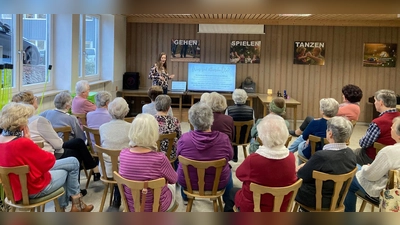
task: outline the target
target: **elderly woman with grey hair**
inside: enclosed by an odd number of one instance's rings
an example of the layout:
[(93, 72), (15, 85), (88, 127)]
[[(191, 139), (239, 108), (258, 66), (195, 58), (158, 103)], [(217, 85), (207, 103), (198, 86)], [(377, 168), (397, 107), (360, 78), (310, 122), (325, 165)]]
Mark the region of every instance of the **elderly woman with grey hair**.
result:
[(227, 103), (226, 98), (222, 95), (216, 92), (211, 92), (213, 93), (209, 94), (205, 103), (212, 109), (214, 117), (214, 121), (212, 126), (211, 129), (217, 131), (227, 134), (231, 141), (233, 141), (234, 131), (234, 122), (232, 117), (224, 114), (224, 112), (227, 107)]
[[(102, 124), (99, 128), (100, 135), (101, 139), (101, 146), (105, 148), (111, 149), (115, 149), (119, 150), (121, 149), (128, 148), (130, 139), (128, 135), (131, 125), (131, 123), (126, 122), (124, 119), (129, 112), (129, 108), (128, 104), (125, 99), (121, 97), (117, 97), (112, 101), (108, 105), (108, 111), (112, 118), (109, 122)], [(121, 204), (121, 197), (117, 186), (115, 186), (114, 191), (114, 196), (112, 206), (113, 207), (118, 209)], [(112, 178), (112, 168), (111, 159), (108, 155), (104, 154), (103, 158), (104, 156), (107, 177)]]
[[(236, 105), (229, 106), (226, 110), (225, 114), (231, 116), (233, 119), (233, 121), (244, 121), (255, 120), (254, 117), (254, 110), (250, 106), (246, 105), (246, 101), (248, 97), (246, 91), (242, 89), (235, 89), (232, 95), (232, 98), (235, 104)], [(243, 126), (241, 130), (240, 139), (240, 143), (250, 142), (251, 136), (249, 135), (249, 140), (244, 140), (246, 133), (247, 126)], [(238, 153), (237, 146), (233, 146), (234, 154), (233, 159), (234, 163), (238, 161)]]
[[(171, 157), (169, 158), (174, 158), (176, 154), (176, 144), (182, 134), (181, 127), (179, 120), (175, 117), (170, 116), (168, 113), (169, 110), (171, 105), (171, 98), (167, 95), (160, 95), (156, 97), (155, 102), (155, 107), (157, 111), (155, 118), (157, 120), (159, 127), (159, 133), (162, 134), (169, 134), (175, 132), (176, 136), (174, 140), (173, 148), (171, 152)], [(160, 146), (160, 150), (164, 152), (167, 152), (169, 141), (167, 140), (163, 140)], [(175, 168), (176, 168), (178, 161), (176, 160), (174, 164), (175, 164)]]
[[(356, 157), (352, 149), (346, 146), (346, 142), (350, 137), (353, 127), (351, 122), (345, 118), (340, 116), (334, 116), (326, 122), (326, 139), (328, 140), (329, 144), (324, 145), (322, 151), (318, 151), (304, 164), (302, 164), (298, 167), (297, 176), (303, 179), (303, 182), (296, 196), (296, 201), (308, 207), (315, 207), (316, 203), (315, 195), (316, 195), (315, 179), (313, 177), (313, 171), (317, 171), (325, 173), (338, 175), (347, 173), (353, 170), (356, 166)], [(323, 199), (322, 200), (322, 208), (329, 208), (332, 195), (334, 191), (334, 187), (333, 182), (324, 182), (322, 190)]]
[[(206, 161), (222, 159), (226, 159), (227, 162), (232, 159), (233, 154), (231, 142), (227, 135), (218, 131), (212, 131), (211, 128), (214, 120), (211, 108), (206, 104), (198, 102), (189, 109), (189, 121), (194, 127), (194, 131), (184, 133), (178, 141), (177, 152), (177, 156), (181, 155), (187, 158), (200, 161)], [(223, 196), (224, 202), (229, 196), (229, 192), (233, 185), (231, 170), (228, 162), (223, 169), (218, 187), (219, 189), (226, 188), (225, 193)], [(216, 169), (210, 168), (205, 170), (205, 190), (212, 190), (213, 182)], [(197, 174), (194, 168), (189, 168), (189, 174), (193, 189), (198, 189), (198, 181)], [(177, 172), (178, 172), (178, 183), (184, 188), (186, 188), (186, 184), (182, 166), (179, 164)], [(182, 191), (181, 193), (184, 201), (188, 200), (186, 195)]]
[[(310, 123), (304, 131), (303, 134), (296, 139), (289, 148), (289, 151), (294, 152), (298, 150), (298, 154), (303, 156), (308, 159), (311, 157), (311, 147), (308, 142), (309, 135), (312, 135), (324, 138), (326, 137), (327, 121), (336, 115), (339, 107), (339, 103), (335, 99), (331, 98), (324, 98), (320, 100), (320, 107), (321, 119), (315, 119), (312, 121)], [(321, 143), (317, 143), (316, 147), (316, 151), (317, 151), (322, 149)]]
[[(72, 99), (71, 95), (67, 90), (56, 95), (54, 99), (54, 104), (56, 109), (44, 111), (39, 115), (48, 119), (51, 123), (53, 127), (59, 127), (70, 126), (72, 130), (70, 135), (70, 139), (75, 138), (79, 138), (86, 141), (86, 137), (83, 131), (80, 126), (78, 119), (74, 116), (71, 115), (67, 112), (70, 110), (71, 106)], [(58, 135), (62, 138), (62, 135), (60, 136), (61, 133)]]
[(96, 109), (96, 106), (86, 98), (89, 96), (90, 88), (88, 81), (84, 80), (81, 80), (77, 82), (75, 87), (76, 95), (73, 100), (72, 103), (72, 113), (77, 114), (85, 114)]
[(87, 125), (89, 128), (93, 128), (97, 129), (103, 124), (109, 122), (112, 118), (109, 112), (108, 111), (108, 105), (111, 100), (112, 97), (110, 93), (106, 91), (99, 91), (95, 96), (96, 110), (87, 113)]

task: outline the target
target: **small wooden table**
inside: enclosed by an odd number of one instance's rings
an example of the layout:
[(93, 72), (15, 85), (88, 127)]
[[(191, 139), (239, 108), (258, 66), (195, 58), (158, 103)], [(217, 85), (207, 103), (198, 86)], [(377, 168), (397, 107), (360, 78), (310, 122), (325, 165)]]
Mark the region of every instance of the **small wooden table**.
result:
[[(294, 110), (294, 120), (293, 122), (294, 126), (294, 130), (297, 129), (297, 107), (299, 105), (301, 105), (301, 103), (294, 99), (290, 97), (289, 99), (285, 99), (287, 108), (293, 108)], [(264, 107), (263, 110), (263, 116), (267, 115), (267, 111), (269, 103), (271, 103), (274, 98), (275, 98), (274, 96), (270, 96), (266, 94), (258, 94), (258, 97), (262, 103)]]
[[(148, 89), (139, 89), (137, 90), (125, 90), (121, 91), (122, 98), (126, 97), (124, 96), (141, 97), (148, 97)], [(170, 91), (166, 94), (168, 95), (172, 98), (178, 98), (179, 100), (179, 114), (180, 112), (179, 118), (181, 122), (182, 118), (182, 96), (186, 93), (182, 92), (170, 92)]]

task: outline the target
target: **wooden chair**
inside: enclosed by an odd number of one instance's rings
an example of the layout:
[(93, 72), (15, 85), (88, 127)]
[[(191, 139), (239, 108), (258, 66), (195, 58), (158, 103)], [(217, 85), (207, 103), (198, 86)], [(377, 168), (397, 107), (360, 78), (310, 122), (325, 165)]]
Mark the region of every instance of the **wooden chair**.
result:
[(134, 117), (125, 117), (124, 120), (129, 123), (133, 123), (131, 122), (136, 118)]
[[(223, 169), (226, 164), (226, 159), (222, 159), (210, 161), (198, 161), (189, 159), (182, 156), (179, 156), (178, 158), (183, 170), (186, 184), (186, 189), (183, 189), (183, 192), (188, 196), (188, 202), (186, 212), (190, 212), (192, 208), (193, 202), (196, 198), (207, 198), (213, 201), (214, 212), (218, 212), (217, 200), (221, 211), (223, 211), (222, 200), (221, 196), (225, 193), (225, 188), (218, 191), (218, 186), (220, 182), (220, 177)], [(212, 190), (207, 192), (205, 189), (205, 170), (213, 166), (216, 170)], [(193, 190), (189, 175), (188, 166), (192, 166), (196, 169), (198, 178), (198, 190)]]
[(157, 143), (157, 151), (161, 152), (161, 142), (166, 139), (168, 139), (168, 148), (166, 152), (166, 155), (170, 162), (173, 168), (175, 169), (174, 163), (177, 158), (177, 156), (173, 157), (172, 158), (171, 154), (173, 147), (176, 135), (176, 132), (172, 132), (174, 133), (166, 134), (160, 134)]
[[(343, 204), (353, 178), (357, 170), (357, 167), (348, 173), (336, 175), (328, 174), (313, 170), (313, 178), (315, 179), (316, 189), (316, 208), (307, 207), (297, 202), (296, 201), (294, 211), (298, 211), (299, 206), (307, 211), (312, 212), (344, 212), (344, 204)], [(329, 208), (322, 208), (322, 192), (323, 182), (329, 180), (334, 182), (333, 194), (331, 199), (331, 203)]]
[[(248, 121), (234, 121), (235, 131), (235, 137), (233, 142), (232, 143), (233, 146), (238, 146), (242, 145), (243, 150), (244, 158), (247, 158), (247, 151), (246, 147), (250, 144), (249, 139), (250, 131), (254, 123), (254, 120), (250, 120)], [(240, 143), (240, 139), (242, 127), (244, 130), (244, 126), (247, 126), (246, 131), (244, 138), (244, 143)]]
[(86, 125), (87, 125), (87, 120), (86, 115), (87, 115), (86, 113), (80, 114), (76, 114), (72, 113), (72, 115), (74, 115), (79, 121), (81, 126)]
[(387, 146), (383, 144), (378, 142), (374, 142), (373, 146), (376, 150), (376, 154), (378, 154), (379, 151), (385, 147)]
[(44, 148), (44, 142), (40, 141), (42, 142), (35, 142), (36, 145), (41, 148)]
[[(285, 143), (285, 147), (287, 148), (289, 144), (292, 139), (292, 137), (290, 134), (286, 142)], [(258, 137), (257, 136), (257, 141), (260, 145), (261, 147), (263, 144), (260, 138)]]
[[(124, 188), (125, 187), (129, 188), (131, 191), (132, 198), (134, 202), (134, 206), (135, 212), (144, 212), (144, 208), (141, 207), (143, 199), (146, 199), (146, 194), (142, 192), (145, 189), (147, 193), (147, 188), (152, 189), (153, 195), (153, 199), (152, 212), (159, 212), (161, 191), (166, 184), (165, 178), (161, 178), (153, 180), (145, 181), (139, 181), (129, 180), (122, 177), (119, 173), (115, 171), (114, 174), (114, 178), (118, 185), (119, 190), (121, 194), (121, 197), (124, 208), (124, 212), (129, 212), (129, 207), (127, 202), (125, 193)], [(175, 212), (179, 205), (176, 200), (173, 206), (168, 212)]]
[(69, 126), (64, 126), (62, 127), (55, 127), (57, 128), (53, 127), (53, 129), (58, 133), (62, 133), (63, 135), (63, 141), (65, 142), (69, 141), (69, 138), (72, 131), (72, 128)]
[[(7, 205), (11, 206), (11, 211), (15, 212), (17, 208), (20, 209), (28, 209), (32, 212), (34, 212), (36, 208), (37, 212), (44, 211), (44, 205), (50, 201), (54, 201), (55, 208), (56, 212), (62, 212), (58, 200), (58, 198), (64, 194), (64, 189), (65, 188), (61, 187), (49, 195), (38, 198), (32, 199), (29, 198), (28, 190), (27, 185), (27, 175), (30, 170), (28, 164), (23, 166), (11, 167), (0, 167), (0, 176), (5, 193), (6, 197), (4, 201)], [(15, 202), (13, 190), (11, 186), (9, 176), (10, 174), (14, 174), (18, 176), (20, 184), (22, 189), (20, 191), (23, 199), (17, 202), (16, 200)], [(43, 207), (41, 210), (41, 205)]]
[[(94, 129), (90, 128), (85, 125), (83, 125), (83, 129), (86, 135), (89, 147), (88, 149), (90, 152), (93, 158), (98, 158), (98, 154), (94, 151), (94, 144), (96, 144), (99, 146), (101, 146), (101, 140), (100, 136), (99, 129)], [(84, 170), (87, 178), (86, 189), (88, 188), (92, 176), (94, 176), (94, 169), (90, 169), (89, 174), (87, 174), (87, 171), (85, 167)], [(93, 143), (91, 138), (93, 135), (95, 142), (96, 143)]]
[(351, 134), (349, 138), (346, 142), (346, 145), (350, 145), (350, 142), (351, 136), (354, 130), (354, 128), (357, 122), (356, 120), (350, 120), (350, 121), (352, 124), (353, 125)]
[(105, 201), (107, 197), (108, 190), (110, 189), (110, 205), (111, 205), (113, 197), (114, 187), (117, 183), (114, 178), (108, 178), (107, 176), (104, 157), (103, 158), (103, 154), (110, 156), (112, 165), (112, 172), (118, 172), (119, 164), (119, 157), (121, 150), (122, 149), (115, 150), (103, 148), (96, 144), (95, 143), (94, 148), (98, 155), (100, 164), (102, 171), (101, 181), (105, 184), (105, 186), (102, 198), (100, 207), (99, 212), (103, 211)]
[[(316, 145), (317, 143), (321, 143), (321, 137), (316, 136), (312, 135), (309, 135), (309, 138), (308, 138), (311, 149), (311, 157), (316, 151)], [(307, 158), (298, 154), (298, 158), (303, 162), (307, 162), (308, 160)], [(329, 143), (327, 139), (323, 137), (324, 145)]]

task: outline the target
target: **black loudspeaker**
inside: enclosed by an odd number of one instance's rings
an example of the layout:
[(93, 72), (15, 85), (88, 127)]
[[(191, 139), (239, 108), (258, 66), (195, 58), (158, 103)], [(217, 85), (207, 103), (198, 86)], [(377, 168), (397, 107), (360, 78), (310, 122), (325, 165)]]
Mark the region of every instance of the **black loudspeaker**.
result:
[(131, 90), (135, 90), (139, 89), (140, 83), (140, 76), (138, 72), (125, 72), (123, 76), (123, 89)]

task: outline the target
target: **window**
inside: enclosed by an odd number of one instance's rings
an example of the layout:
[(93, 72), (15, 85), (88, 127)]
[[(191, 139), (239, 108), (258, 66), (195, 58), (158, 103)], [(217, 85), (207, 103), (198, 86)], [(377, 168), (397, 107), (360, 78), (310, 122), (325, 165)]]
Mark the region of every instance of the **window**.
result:
[[(7, 19), (9, 14), (0, 14), (2, 19), (0, 19), (0, 45), (2, 48), (3, 52), (0, 63), (7, 63), (13, 65), (12, 74), (12, 82), (13, 92), (19, 92), (20, 90), (29, 89), (33, 91), (43, 90), (44, 85), (51, 87), (51, 80), (47, 69), (50, 62), (50, 29), (51, 19), (49, 15), (44, 14), (22, 14), (14, 15), (9, 19)], [(41, 15), (42, 19), (37, 20), (31, 18), (36, 18), (36, 15)]]
[(80, 77), (89, 80), (98, 80), (100, 75), (99, 66), (99, 43), (100, 29), (99, 31), (100, 16), (94, 15), (81, 15), (80, 44), (81, 53), (80, 56)]

